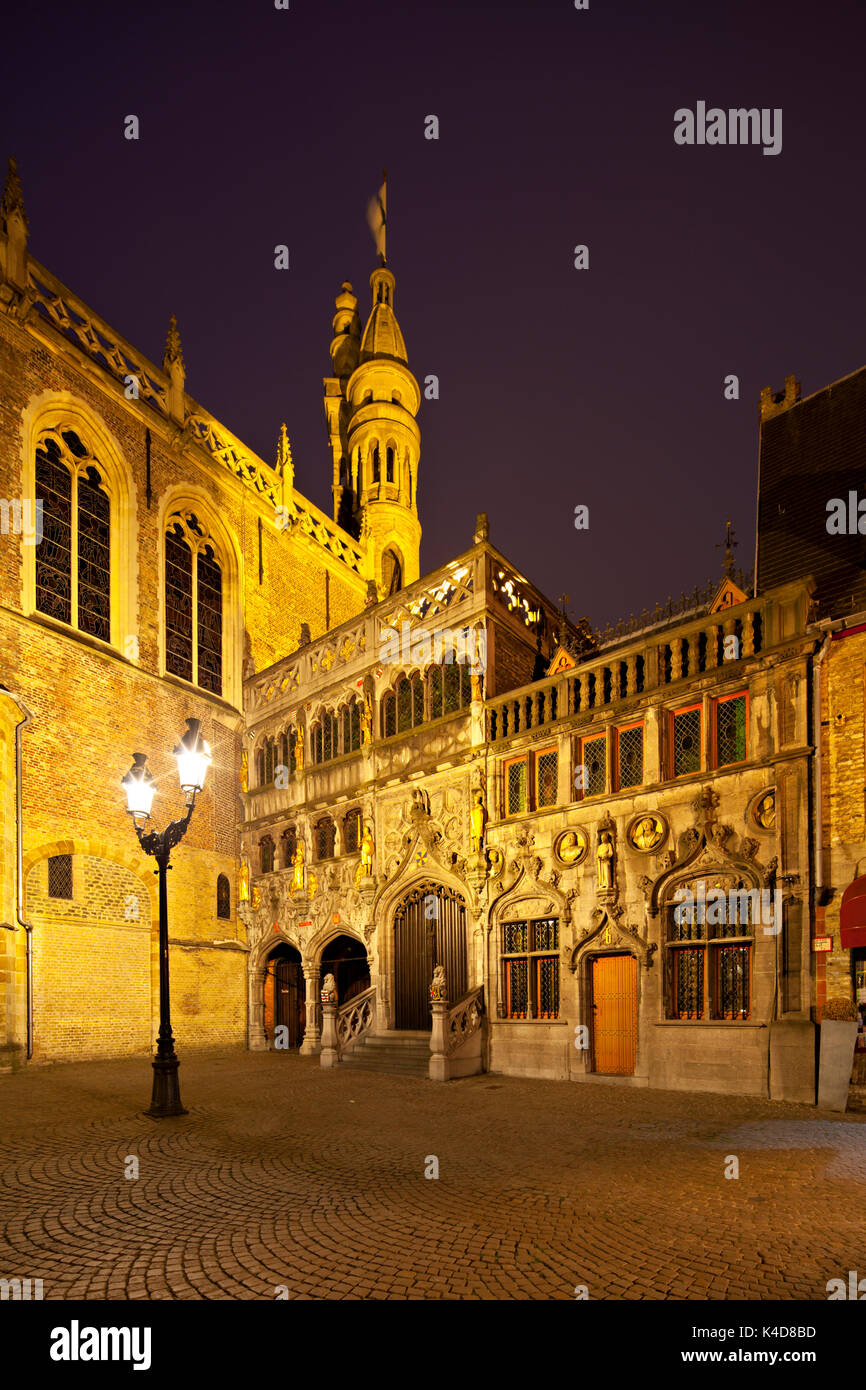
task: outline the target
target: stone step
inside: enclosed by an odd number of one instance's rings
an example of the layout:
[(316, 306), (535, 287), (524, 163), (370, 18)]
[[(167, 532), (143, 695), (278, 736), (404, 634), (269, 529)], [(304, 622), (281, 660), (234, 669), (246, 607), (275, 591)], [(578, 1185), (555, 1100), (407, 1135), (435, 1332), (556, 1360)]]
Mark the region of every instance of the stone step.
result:
[(342, 1064), (360, 1070), (426, 1078), (429, 1074), (430, 1048), (430, 1033), (425, 1031), (390, 1030), (380, 1034), (368, 1035), (349, 1053), (343, 1057)]

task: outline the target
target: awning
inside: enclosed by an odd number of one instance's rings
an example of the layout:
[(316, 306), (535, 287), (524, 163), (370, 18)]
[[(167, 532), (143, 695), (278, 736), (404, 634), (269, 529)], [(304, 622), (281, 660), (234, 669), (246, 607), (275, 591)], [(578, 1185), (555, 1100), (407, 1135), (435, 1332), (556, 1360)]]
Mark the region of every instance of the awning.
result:
[(866, 874), (853, 881), (845, 891), (842, 898), (840, 916), (840, 931), (841, 945), (843, 949), (866, 948)]

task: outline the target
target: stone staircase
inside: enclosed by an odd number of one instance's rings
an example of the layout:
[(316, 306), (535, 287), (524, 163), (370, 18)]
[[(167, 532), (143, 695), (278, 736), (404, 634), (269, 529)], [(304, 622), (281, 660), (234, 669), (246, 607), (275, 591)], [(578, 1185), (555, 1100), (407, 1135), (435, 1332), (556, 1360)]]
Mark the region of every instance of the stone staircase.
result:
[(340, 1065), (350, 1069), (428, 1078), (431, 1053), (430, 1046), (430, 1031), (390, 1030), (379, 1034), (366, 1035), (351, 1052), (343, 1055)]

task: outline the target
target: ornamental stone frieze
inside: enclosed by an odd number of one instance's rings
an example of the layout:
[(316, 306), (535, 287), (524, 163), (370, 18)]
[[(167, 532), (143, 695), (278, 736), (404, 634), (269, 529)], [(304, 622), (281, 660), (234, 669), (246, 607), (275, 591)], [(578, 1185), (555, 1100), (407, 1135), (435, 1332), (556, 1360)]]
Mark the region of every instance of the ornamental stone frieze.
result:
[(624, 949), (636, 954), (645, 968), (650, 969), (658, 944), (653, 942), (635, 926), (629, 924), (625, 919), (625, 909), (620, 904), (612, 904), (605, 908), (594, 908), (591, 914), (591, 924), (582, 928), (572, 948), (563, 948), (562, 955), (563, 962), (574, 974), (582, 958), (590, 947), (595, 955), (600, 950), (613, 952)]

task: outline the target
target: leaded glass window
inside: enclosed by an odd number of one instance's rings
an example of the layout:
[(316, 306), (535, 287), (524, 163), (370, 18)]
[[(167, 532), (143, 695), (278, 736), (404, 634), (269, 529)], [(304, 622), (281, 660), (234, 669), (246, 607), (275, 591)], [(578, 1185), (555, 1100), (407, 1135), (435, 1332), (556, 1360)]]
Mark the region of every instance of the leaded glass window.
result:
[(718, 701), (716, 705), (716, 765), (720, 767), (728, 764), (744, 761), (747, 756), (747, 698), (745, 693), (734, 697)]
[(297, 833), (295, 825), (292, 825), (285, 828), (281, 835), (282, 851), (282, 864), (284, 868), (289, 868), (293, 866), (295, 854), (297, 849)]
[(582, 764), (585, 769), (583, 784), (583, 796), (599, 795), (606, 791), (606, 736), (602, 736), (583, 740), (582, 747)]
[(751, 945), (745, 944), (720, 947), (715, 953), (717, 968), (716, 997), (718, 1017), (727, 1020), (742, 1020), (749, 1017)]
[(334, 857), (336, 829), (334, 822), (328, 817), (324, 817), (316, 824), (315, 833), (316, 857), (321, 860)]
[(442, 717), (444, 711), (443, 700), (443, 680), (441, 667), (437, 666), (430, 669), (428, 677), (430, 705), (430, 717), (434, 720)]
[(270, 835), (264, 835), (259, 842), (260, 847), (261, 873), (270, 873), (274, 871), (275, 848), (274, 841)]
[(59, 446), (52, 437), (36, 453), (36, 497), (43, 499), (43, 540), (36, 550), (36, 606), (38, 610), (65, 623), (72, 622), (71, 579), (72, 526), (72, 476), (68, 468), (61, 462)]
[(444, 665), (444, 711), (446, 715), (456, 712), (460, 707), (461, 668), (457, 662), (451, 662)]
[(165, 600), (166, 670), (216, 695), (221, 695), (223, 687), (223, 582), (222, 571), (215, 548), (209, 541), (201, 523), (192, 513), (182, 516), (175, 514), (165, 535)]
[(389, 691), (383, 696), (382, 705), (383, 736), (387, 738), (394, 735), (397, 731), (396, 706), (396, 697), (394, 693)]
[(92, 465), (78, 480), (78, 629), (108, 642), (110, 637), (110, 503), (99, 472)]
[(96, 462), (74, 430), (52, 431), (45, 433), (36, 450), (35, 475), (36, 499), (42, 503), (42, 538), (35, 555), (36, 609), (105, 642), (111, 641), (110, 580), (111, 539), (111, 502)]
[(219, 874), (217, 881), (217, 918), (222, 919), (229, 919), (231, 915), (230, 900), (230, 886), (228, 877), (223, 874)]
[(640, 785), (643, 781), (644, 739), (644, 725), (639, 723), (618, 731), (617, 739), (618, 759), (617, 777), (619, 788), (625, 788)]
[(732, 875), (720, 875), (710, 879), (696, 879), (680, 885), (665, 907), (666, 924), (667, 1016), (674, 1019), (743, 1021), (751, 1015), (751, 956), (755, 923), (760, 915), (761, 892)]
[(344, 833), (345, 853), (350, 854), (357, 852), (360, 846), (360, 812), (357, 808), (347, 812), (344, 823)]
[(556, 750), (547, 750), (536, 755), (536, 805), (540, 807), (557, 805), (558, 757)]
[(192, 683), (193, 677), (192, 646), (192, 614), (193, 566), (191, 549), (185, 538), (182, 526), (178, 522), (165, 537), (166, 670)]
[(506, 815), (514, 815), (527, 810), (527, 766), (524, 759), (506, 764)]
[(503, 1011), (505, 1017), (523, 1019), (557, 1019), (559, 1011), (559, 920), (553, 919), (502, 923)]
[(675, 712), (671, 718), (672, 734), (672, 749), (673, 777), (699, 771), (701, 767), (701, 738), (702, 716), (701, 708), (697, 706), (686, 710)]
[(397, 732), (406, 732), (412, 728), (412, 691), (410, 683), (407, 678), (401, 678), (397, 686)]
[(354, 700), (351, 705), (350, 710), (350, 738), (348, 747), (352, 751), (360, 750), (362, 741), (361, 726), (361, 710), (359, 700)]
[(411, 682), (412, 688), (412, 721), (414, 727), (423, 724), (424, 720), (424, 688), (421, 676), (416, 674), (412, 678)]
[(72, 859), (71, 855), (60, 855), (48, 858), (48, 896), (57, 899), (73, 899)]

